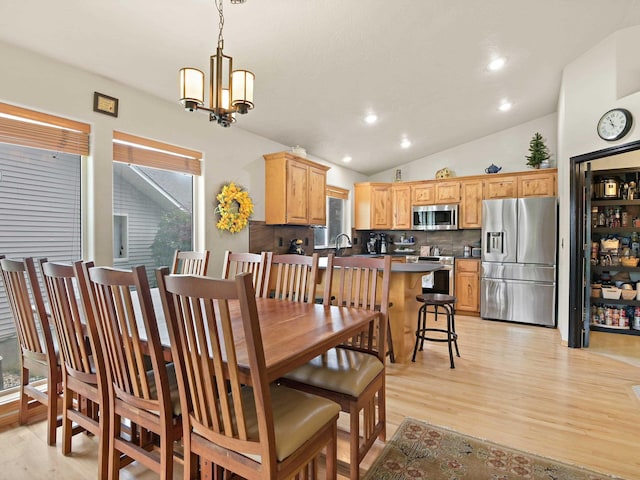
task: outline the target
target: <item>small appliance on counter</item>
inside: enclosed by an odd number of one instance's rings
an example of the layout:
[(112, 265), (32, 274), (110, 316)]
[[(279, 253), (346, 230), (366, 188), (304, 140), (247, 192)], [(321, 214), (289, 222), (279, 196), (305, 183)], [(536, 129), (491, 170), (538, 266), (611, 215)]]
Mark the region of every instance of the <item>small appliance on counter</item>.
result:
[(367, 253), (370, 254), (375, 254), (379, 253), (378, 251), (378, 247), (379, 243), (378, 240), (378, 236), (375, 232), (370, 232), (369, 235), (369, 239), (367, 243), (366, 244)]
[(388, 253), (388, 244), (387, 237), (385, 233), (381, 233), (380, 236), (380, 246), (379, 253), (384, 254)]
[(289, 248), (288, 253), (291, 254), (305, 255), (304, 249), (302, 247), (303, 241), (300, 239), (295, 239), (291, 240)]

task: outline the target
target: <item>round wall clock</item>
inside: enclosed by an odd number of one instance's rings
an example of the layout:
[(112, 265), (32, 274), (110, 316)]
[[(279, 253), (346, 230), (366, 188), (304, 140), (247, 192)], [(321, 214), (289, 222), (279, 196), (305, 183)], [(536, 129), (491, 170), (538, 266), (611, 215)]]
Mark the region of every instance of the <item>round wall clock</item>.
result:
[(628, 110), (621, 108), (617, 108), (608, 111), (598, 120), (597, 129), (598, 135), (603, 139), (609, 141), (615, 141), (625, 136), (631, 128), (633, 121), (632, 114)]

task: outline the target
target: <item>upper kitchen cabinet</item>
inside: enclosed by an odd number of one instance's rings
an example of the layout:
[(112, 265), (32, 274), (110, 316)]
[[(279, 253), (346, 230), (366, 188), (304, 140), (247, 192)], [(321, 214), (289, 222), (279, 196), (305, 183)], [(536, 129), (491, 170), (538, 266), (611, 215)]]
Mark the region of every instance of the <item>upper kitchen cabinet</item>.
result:
[(543, 170), (536, 173), (524, 174), (518, 176), (518, 191), (519, 197), (533, 197), (556, 196), (556, 171)]
[(387, 183), (376, 183), (366, 182), (354, 184), (355, 198), (355, 229), (360, 230), (385, 229), (391, 229), (392, 223), (391, 185)]
[(265, 164), (265, 224), (326, 225), (326, 173), (329, 167), (314, 162), (287, 152), (264, 154)]
[(391, 185), (392, 209), (392, 229), (411, 229), (411, 217), (412, 213), (411, 206), (411, 188), (409, 184), (403, 183), (396, 183)]
[(475, 180), (466, 180), (461, 182), (461, 193), (460, 212), (459, 227), (463, 229), (468, 229), (481, 228), (483, 191), (483, 182), (480, 178)]
[(435, 182), (424, 181), (422, 182), (415, 182), (411, 183), (411, 201), (412, 205), (431, 205), (435, 203)]
[(460, 182), (457, 180), (430, 180), (432, 181), (411, 182), (411, 201), (412, 205), (456, 204), (460, 202)]
[(518, 181), (516, 175), (506, 175), (492, 174), (491, 177), (484, 180), (484, 199), (516, 198), (518, 195)]
[(492, 174), (484, 177), (484, 199), (516, 198), (554, 196), (556, 196), (556, 183), (557, 169), (541, 169), (524, 172), (509, 174)]
[(458, 204), (460, 201), (460, 181), (447, 180), (445, 181), (441, 180), (436, 183), (436, 204)]

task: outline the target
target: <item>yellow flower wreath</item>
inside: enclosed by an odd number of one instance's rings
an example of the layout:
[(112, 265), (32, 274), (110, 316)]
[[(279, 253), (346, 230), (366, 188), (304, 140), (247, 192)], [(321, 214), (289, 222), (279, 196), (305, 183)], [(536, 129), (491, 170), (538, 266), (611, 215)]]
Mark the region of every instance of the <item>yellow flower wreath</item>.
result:
[(235, 233), (239, 232), (247, 226), (249, 218), (253, 212), (253, 203), (247, 191), (238, 186), (233, 181), (228, 184), (223, 186), (221, 192), (215, 197), (219, 203), (215, 210), (220, 216), (220, 218), (216, 225), (219, 230), (227, 230), (231, 233)]

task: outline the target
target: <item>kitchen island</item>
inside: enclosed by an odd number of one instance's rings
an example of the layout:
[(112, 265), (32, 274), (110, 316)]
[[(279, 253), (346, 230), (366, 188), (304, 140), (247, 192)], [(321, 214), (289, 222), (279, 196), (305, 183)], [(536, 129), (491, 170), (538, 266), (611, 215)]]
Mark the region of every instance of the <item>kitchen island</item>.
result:
[[(414, 297), (422, 293), (422, 276), (429, 273), (444, 268), (441, 264), (430, 262), (404, 263), (393, 258), (390, 283), (389, 302), (390, 302), (389, 317), (390, 331), (396, 363), (409, 363), (415, 341), (415, 332), (417, 320), (417, 312), (420, 305)], [(327, 257), (319, 257), (319, 281), (318, 296), (324, 291), (325, 273), (327, 262)], [(404, 260), (403, 256), (396, 259)]]

